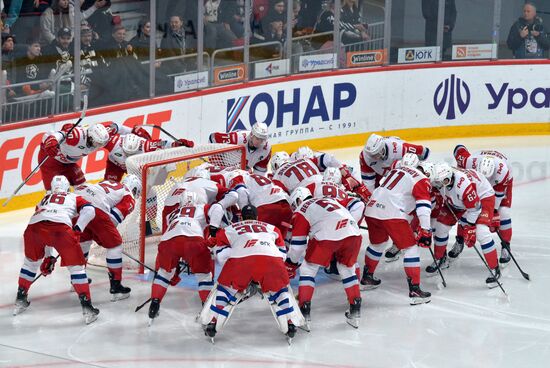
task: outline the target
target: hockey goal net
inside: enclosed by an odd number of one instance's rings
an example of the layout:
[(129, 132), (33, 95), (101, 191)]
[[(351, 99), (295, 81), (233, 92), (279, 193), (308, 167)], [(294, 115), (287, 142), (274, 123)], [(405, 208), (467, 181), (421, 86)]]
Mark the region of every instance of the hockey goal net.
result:
[[(126, 162), (128, 174), (134, 174), (142, 180), (142, 193), (136, 200), (136, 205), (133, 211), (118, 227), (123, 240), (123, 265), (125, 269), (133, 269), (143, 273), (145, 268), (130, 258), (131, 257), (153, 268), (157, 250), (157, 246), (160, 241), (162, 225), (162, 213), (165, 201), (175, 183), (184, 179), (184, 177), (190, 170), (203, 164), (208, 163), (222, 168), (231, 167), (245, 169), (246, 161), (244, 147), (226, 144), (208, 144), (191, 148), (185, 147), (178, 147), (141, 154), (129, 157)], [(106, 266), (105, 259), (106, 250), (94, 243), (90, 251), (88, 263), (97, 266)]]

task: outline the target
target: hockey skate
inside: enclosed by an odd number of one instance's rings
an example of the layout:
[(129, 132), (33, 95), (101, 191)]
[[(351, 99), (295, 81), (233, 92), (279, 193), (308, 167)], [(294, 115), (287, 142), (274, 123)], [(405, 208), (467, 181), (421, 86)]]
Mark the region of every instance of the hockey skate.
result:
[(347, 323), (351, 326), (357, 329), (359, 325), (361, 314), (360, 315), (361, 303), (362, 299), (360, 298), (355, 298), (353, 304), (350, 304), (350, 306), (349, 310), (345, 312), (346, 320)]
[[(486, 279), (486, 283), (487, 285), (490, 289), (494, 288), (498, 286), (498, 282), (497, 282), (501, 277), (501, 272), (499, 267), (497, 266), (493, 271), (495, 277), (491, 276)], [(501, 282), (500, 282), (501, 284), (503, 283)]]
[(308, 332), (310, 332), (310, 328), (311, 318), (310, 314), (311, 310), (311, 302), (304, 302), (300, 308), (300, 310), (305, 320), (304, 326), (300, 326), (300, 328)]
[(391, 244), (393, 245), (385, 252), (385, 262), (388, 263), (396, 261), (399, 259), (400, 251), (395, 244)]
[(381, 284), (381, 280), (375, 277), (374, 276), (373, 274), (368, 272), (368, 268), (365, 264), (363, 271), (363, 275), (360, 281), (360, 290), (363, 290), (361, 291), (376, 289)]
[(288, 344), (291, 345), (292, 340), (294, 337), (297, 331), (297, 329), (295, 325), (291, 322), (289, 320), (288, 325), (288, 330), (286, 334)]
[(506, 243), (506, 245), (503, 241), (502, 245), (501, 254), (499, 260), (499, 262), (502, 267), (506, 267), (510, 261), (511, 259), (510, 252), (508, 251), (509, 247), (509, 243)]
[(110, 287), (111, 301), (114, 302), (120, 300), (126, 299), (130, 296), (131, 288), (122, 285), (120, 280), (114, 280), (113, 275), (112, 273), (109, 273)]
[(337, 263), (336, 258), (333, 258), (330, 263), (329, 267), (325, 267), (324, 270), (327, 276), (332, 279), (335, 280), (341, 280), (337, 266)]
[(15, 303), (15, 307), (13, 313), (14, 316), (20, 314), (26, 310), (30, 304), (30, 303), (27, 298), (27, 291), (24, 289), (20, 287), (19, 289), (18, 287), (17, 295)]
[(153, 323), (155, 318), (159, 316), (160, 302), (161, 301), (157, 298), (153, 298), (151, 301), (148, 314), (150, 320), (148, 324), (150, 327)]
[(441, 270), (449, 268), (450, 265), (448, 259), (446, 255), (444, 255), (441, 259), (437, 260), (437, 263), (435, 262), (426, 267), (425, 271), (427, 272), (428, 276), (432, 276), (436, 275), (438, 266)]
[(431, 293), (430, 292), (426, 292), (421, 290), (419, 285), (418, 284), (416, 285), (412, 284), (412, 280), (408, 277), (409, 292), (410, 304), (413, 305), (428, 303), (430, 302)]
[(88, 325), (97, 320), (99, 312), (101, 312), (96, 308), (94, 308), (87, 296), (84, 293), (79, 295), (79, 299), (82, 307), (83, 314), (85, 319), (85, 323)]
[(217, 332), (216, 329), (216, 323), (214, 320), (207, 325), (206, 326), (204, 330), (206, 336), (210, 337), (212, 344), (214, 344), (214, 338)]
[(452, 261), (456, 260), (463, 250), (464, 248), (464, 241), (463, 237), (457, 236), (454, 244), (451, 250), (448, 254), (449, 259)]

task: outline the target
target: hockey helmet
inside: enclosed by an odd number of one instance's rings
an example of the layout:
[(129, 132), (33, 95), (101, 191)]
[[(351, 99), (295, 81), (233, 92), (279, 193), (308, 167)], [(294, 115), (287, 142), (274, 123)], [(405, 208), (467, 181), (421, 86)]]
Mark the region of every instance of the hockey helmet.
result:
[(251, 135), (259, 139), (264, 141), (268, 139), (268, 127), (266, 123), (262, 122), (256, 122), (252, 127), (251, 131)]
[(257, 209), (255, 206), (248, 204), (243, 207), (241, 211), (241, 215), (244, 221), (245, 220), (257, 220), (258, 215), (257, 213)]
[(451, 185), (452, 181), (453, 175), (453, 170), (449, 164), (445, 162), (440, 162), (435, 165), (434, 172), (434, 177), (432, 181), (435, 185), (439, 187)]
[(435, 178), (435, 166), (432, 162), (426, 161), (421, 161), (418, 165), (418, 167), (430, 181), (431, 182), (433, 183)]
[(65, 193), (69, 192), (70, 186), (70, 184), (68, 180), (65, 176), (61, 175), (56, 175), (58, 176), (54, 176), (51, 182), (51, 191), (54, 193)]
[(131, 192), (134, 197), (139, 197), (141, 193), (142, 187), (142, 185), (141, 180), (135, 175), (131, 174), (126, 176), (125, 177), (122, 181), (122, 184)]
[(385, 154), (386, 147), (385, 146), (384, 138), (382, 136), (373, 133), (369, 137), (364, 147), (364, 151), (368, 154), (372, 156), (384, 156)]
[(418, 156), (414, 153), (408, 152), (409, 153), (405, 153), (405, 154), (401, 160), (401, 166), (404, 167), (410, 167), (414, 168), (418, 167), (420, 161)]
[(478, 171), (484, 176), (487, 178), (491, 177), (494, 174), (496, 166), (494, 158), (490, 156), (484, 156), (480, 162), (478, 167)]
[(301, 205), (305, 200), (312, 197), (312, 195), (308, 188), (302, 187), (297, 187), (292, 193), (290, 197), (290, 203), (293, 209), (295, 209)]
[(312, 149), (311, 151), (311, 148), (307, 146), (303, 146), (298, 148), (294, 155), (295, 160), (306, 159), (310, 159), (314, 158), (314, 153)]
[(270, 163), (272, 172), (274, 173), (284, 164), (290, 160), (290, 157), (288, 153), (284, 151), (279, 151), (274, 154), (271, 158), (271, 162)]
[(89, 147), (100, 148), (104, 146), (108, 143), (110, 137), (106, 127), (101, 124), (95, 124), (87, 129), (87, 146)]
[(241, 176), (245, 176), (249, 174), (249, 172), (244, 170), (238, 169), (236, 169), (231, 171), (225, 176), (226, 186), (230, 185), (230, 184), (236, 177)]
[(134, 134), (128, 134), (122, 137), (122, 149), (125, 153), (126, 155), (130, 156), (135, 154), (138, 153), (140, 147), (141, 139), (140, 137)]
[(341, 183), (342, 176), (339, 169), (335, 167), (329, 167), (324, 171), (323, 176), (323, 181), (328, 182), (329, 182), (340, 185)]

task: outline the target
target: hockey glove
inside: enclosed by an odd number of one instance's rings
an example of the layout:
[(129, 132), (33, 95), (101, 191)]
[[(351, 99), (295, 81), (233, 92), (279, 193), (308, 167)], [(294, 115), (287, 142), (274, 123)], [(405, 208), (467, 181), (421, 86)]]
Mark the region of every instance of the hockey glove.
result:
[(78, 225), (74, 225), (73, 228), (73, 230), (75, 234), (78, 237), (76, 238), (80, 238), (80, 237), (82, 233), (82, 231)]
[(346, 190), (350, 191), (354, 191), (356, 189), (355, 188), (359, 187), (361, 183), (352, 176), (351, 172), (347, 166), (343, 165), (344, 166), (340, 167), (340, 171), (342, 176), (342, 183), (346, 189)]
[(55, 267), (56, 262), (56, 258), (52, 256), (49, 256), (44, 258), (40, 266), (40, 270), (43, 276), (47, 276), (51, 274), (53, 271)]
[(46, 154), (51, 157), (55, 157), (59, 152), (59, 144), (57, 140), (56, 140), (54, 136), (50, 136), (45, 140), (43, 144), (43, 148)]
[(152, 138), (151, 136), (146, 130), (139, 126), (134, 126), (132, 129), (131, 133), (132, 133), (140, 137), (144, 138), (148, 140), (151, 140)]
[(369, 199), (370, 201), (371, 194), (370, 192), (364, 184), (361, 184), (353, 190), (354, 193), (358, 195), (363, 202), (368, 203)]
[(431, 246), (432, 240), (432, 230), (428, 229), (419, 228), (417, 235), (417, 238), (416, 238), (418, 246), (425, 248), (429, 248)]
[(190, 148), (194, 147), (194, 142), (190, 140), (182, 139), (178, 139), (177, 141), (173, 142), (172, 146), (175, 147), (181, 147), (179, 146), (188, 147)]
[(494, 233), (495, 232), (497, 232), (500, 226), (500, 216), (498, 212), (496, 210), (493, 215), (491, 223), (489, 227), (489, 230)]
[(292, 279), (295, 277), (296, 277), (296, 272), (300, 265), (301, 264), (297, 263), (292, 262), (288, 257), (285, 261), (285, 267), (286, 267), (289, 278)]
[(464, 242), (467, 247), (472, 247), (475, 245), (476, 241), (476, 225), (467, 224), (463, 226), (463, 232)]
[(219, 228), (211, 225), (209, 227), (209, 234), (211, 238), (215, 238), (218, 230), (219, 230)]
[(175, 271), (174, 276), (171, 278), (170, 283), (171, 286), (176, 286), (181, 280), (180, 276), (179, 276), (182, 271), (181, 263), (179, 261)]

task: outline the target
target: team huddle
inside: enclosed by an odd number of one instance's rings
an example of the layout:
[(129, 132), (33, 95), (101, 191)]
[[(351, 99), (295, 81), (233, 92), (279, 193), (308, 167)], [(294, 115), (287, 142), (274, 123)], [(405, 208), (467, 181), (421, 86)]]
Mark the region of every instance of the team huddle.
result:
[[(244, 146), (247, 168), (223, 167), (207, 162), (189, 169), (183, 177), (175, 180), (159, 212), (162, 216), (161, 236), (156, 259), (148, 313), (151, 324), (160, 314), (160, 306), (169, 286), (178, 284), (184, 268), (195, 275), (203, 308), (197, 318), (212, 341), (229, 320), (235, 307), (258, 292), (266, 298), (281, 332), (291, 341), (299, 328), (310, 331), (315, 280), (320, 268), (332, 278), (341, 280), (347, 299), (345, 322), (358, 329), (361, 316), (361, 291), (376, 289), (382, 282), (374, 274), (383, 255), (388, 263), (402, 257), (411, 306), (430, 302), (431, 293), (421, 289), (420, 247), (433, 248), (433, 262), (425, 270), (428, 275), (440, 274), (466, 247), (474, 247), (478, 241), (490, 273), (485, 283), (491, 288), (500, 286), (500, 266), (510, 262), (512, 184), (513, 178), (505, 155), (493, 150), (470, 152), (461, 144), (454, 149), (456, 166), (429, 160), (429, 147), (408, 143), (396, 137), (370, 136), (359, 156), (361, 177), (356, 177), (350, 168), (328, 153), (314, 152), (308, 147), (302, 147), (290, 155), (282, 151), (271, 154), (267, 124), (255, 123), (250, 131), (211, 134), (210, 143), (227, 143)], [(125, 159), (133, 155), (178, 146), (193, 147), (193, 142), (183, 139), (171, 142), (152, 138), (144, 129), (97, 124), (87, 128), (64, 126), (61, 131), (45, 134), (39, 155), (49, 158), (41, 169), (47, 194), (37, 206), (24, 234), (25, 260), (20, 272), (14, 315), (29, 308), (28, 291), (38, 274), (51, 275), (58, 257), (69, 270), (73, 287), (79, 298), (86, 325), (98, 319), (99, 310), (92, 305), (86, 261), (92, 240), (105, 249), (112, 301), (129, 298), (131, 289), (122, 285), (122, 238), (116, 227), (133, 211), (136, 199), (142, 192), (141, 179), (134, 175), (126, 175)], [(76, 161), (101, 147), (109, 151), (104, 180), (96, 184), (87, 183)], [(358, 260), (364, 234), (360, 229), (367, 229), (368, 241), (362, 271)], [(451, 250), (447, 252), (450, 229), (458, 225), (456, 240)], [(496, 231), (502, 246), (499, 259), (493, 235)], [(291, 289), (290, 280), (299, 276), (297, 295)], [(216, 279), (215, 267), (220, 269)]]

